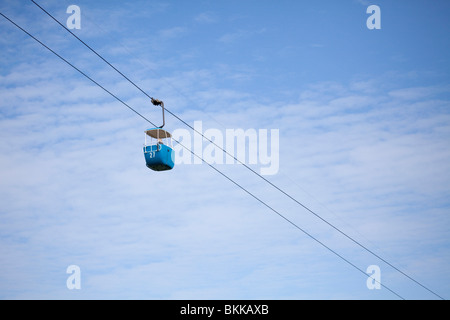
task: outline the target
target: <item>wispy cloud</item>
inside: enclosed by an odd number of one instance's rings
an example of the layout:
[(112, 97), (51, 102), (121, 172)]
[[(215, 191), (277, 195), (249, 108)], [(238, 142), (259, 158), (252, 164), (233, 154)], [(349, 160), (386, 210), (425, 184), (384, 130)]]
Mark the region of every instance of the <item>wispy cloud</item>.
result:
[(183, 34), (187, 32), (187, 29), (184, 27), (174, 27), (170, 28), (161, 30), (158, 32), (158, 36), (164, 40), (171, 39), (182, 36)]
[(438, 87), (434, 86), (432, 87), (416, 87), (400, 89), (394, 90), (388, 93), (389, 95), (395, 98), (405, 100), (416, 100), (430, 97), (440, 93), (450, 93), (450, 86), (440, 86)]
[(362, 5), (367, 6), (368, 6), (372, 4), (370, 1), (366, 0), (355, 0), (353, 1)]
[[(14, 33), (2, 24), (2, 58), (0, 76), (0, 250), (3, 260), (0, 266), (0, 298), (66, 298), (225, 299), (374, 298), (393, 298), (386, 290), (375, 293), (365, 289), (365, 275), (355, 275), (346, 264), (205, 165), (180, 165), (170, 172), (156, 173), (146, 169), (142, 152), (143, 132), (149, 124), (36, 44)], [(263, 128), (280, 130), (280, 174), (270, 179), (319, 214), (379, 252), (444, 293), (448, 292), (448, 213), (450, 121), (448, 87), (440, 78), (422, 84), (418, 71), (402, 72), (388, 70), (377, 78), (370, 75), (358, 75), (356, 79), (333, 79), (326, 71), (312, 84), (296, 81), (279, 85), (272, 76), (280, 71), (275, 63), (265, 72), (266, 67), (246, 61), (225, 60), (211, 64), (192, 60), (188, 67), (177, 64), (180, 55), (168, 51), (157, 57), (149, 46), (141, 54), (144, 60), (162, 68), (176, 64), (164, 77), (152, 75), (131, 56), (117, 50), (117, 42), (99, 43), (105, 52), (114, 51), (114, 60), (138, 83), (163, 97), (168, 106), (186, 121), (204, 120), (204, 128)], [(224, 164), (220, 169), (290, 219), (363, 268), (374, 262), (372, 258), (241, 166)], [(56, 41), (63, 53), (108, 88), (152, 120), (161, 118), (160, 110), (150, 107), (148, 99), (115, 73), (85, 53), (84, 49)], [(183, 20), (165, 24), (147, 39), (179, 39), (190, 33), (189, 22), (213, 24), (210, 13), (203, 13), (198, 7)], [(216, 44), (235, 44), (266, 32), (266, 28), (235, 27), (235, 31), (213, 30), (215, 35), (223, 35)], [(82, 271), (82, 291), (70, 291), (65, 287), (66, 267), (72, 264), (78, 264)], [(383, 278), (398, 284), (404, 279), (382, 263)], [(171, 116), (166, 116), (168, 130), (185, 127)], [(128, 34), (122, 41), (139, 45), (141, 38)], [(273, 98), (272, 93), (281, 90), (290, 91), (289, 98)], [(298, 57), (286, 57), (289, 67), (300, 63)], [(430, 297), (420, 291), (408, 292), (413, 297)], [(46, 40), (49, 30), (43, 30), (41, 36)], [(275, 61), (266, 55), (267, 66)]]
[(257, 35), (262, 34), (266, 32), (266, 28), (262, 28), (258, 30), (240, 30), (233, 32), (227, 33), (221, 36), (218, 40), (218, 41), (226, 44), (230, 44), (243, 39), (251, 37)]
[(198, 14), (194, 19), (196, 22), (204, 24), (209, 24), (217, 22), (218, 19), (216, 15), (210, 12), (205, 12)]

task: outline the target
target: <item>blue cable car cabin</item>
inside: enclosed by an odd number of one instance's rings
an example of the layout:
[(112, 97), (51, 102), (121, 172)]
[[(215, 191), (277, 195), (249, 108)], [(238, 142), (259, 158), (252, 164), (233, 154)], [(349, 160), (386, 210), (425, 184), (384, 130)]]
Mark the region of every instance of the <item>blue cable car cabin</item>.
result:
[[(170, 133), (160, 128), (155, 128), (153, 129), (149, 129), (145, 131), (145, 135), (144, 154), (146, 162), (146, 166), (150, 169), (157, 171), (161, 171), (170, 170), (174, 167), (175, 161), (175, 155), (173, 149), (172, 141), (172, 137)], [(148, 137), (150, 137), (150, 141), (148, 141)]]

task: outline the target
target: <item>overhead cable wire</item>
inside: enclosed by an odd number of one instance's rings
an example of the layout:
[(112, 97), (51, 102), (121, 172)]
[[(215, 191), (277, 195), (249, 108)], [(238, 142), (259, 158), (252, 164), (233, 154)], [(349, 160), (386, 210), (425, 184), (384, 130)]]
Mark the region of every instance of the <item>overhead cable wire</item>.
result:
[[(435, 292), (423, 284), (416, 280), (369, 248), (343, 231), (301, 202), (272, 182), (257, 172), (248, 165), (238, 159), (235, 155), (231, 154), (225, 149), (199, 131), (167, 108), (164, 109), (166, 111), (192, 130), (201, 136), (216, 147), (221, 150), (227, 155), (231, 157), (238, 163), (242, 165), (247, 169), (284, 195), (329, 226), (352, 242), (366, 251), (409, 279), (429, 292), (443, 300), (446, 300)], [(63, 28), (78, 40), (113, 69), (117, 72), (142, 93), (149, 98), (153, 99), (150, 95), (133, 81), (126, 76), (112, 64), (103, 57), (95, 50), (70, 30), (45, 9), (33, 0), (31, 0), (33, 3)]]
[[(218, 169), (211, 164), (207, 162), (200, 156), (196, 154), (189, 148), (188, 148), (175, 139), (173, 140), (218, 173), (256, 200), (275, 213), (287, 222), (332, 253), (367, 277), (366, 272), (347, 259), (336, 251), (331, 248), (310, 233), (305, 230), (261, 199), (248, 190), (240, 184)], [(55, 55), (60, 59), (103, 90), (142, 118), (146, 121), (155, 126), (155, 124), (126, 103), (78, 68), (71, 63), (23, 28), (1, 12), (0, 15), (41, 45)], [(376, 282), (399, 298), (405, 300), (402, 296), (384, 284), (375, 279), (372, 279)]]

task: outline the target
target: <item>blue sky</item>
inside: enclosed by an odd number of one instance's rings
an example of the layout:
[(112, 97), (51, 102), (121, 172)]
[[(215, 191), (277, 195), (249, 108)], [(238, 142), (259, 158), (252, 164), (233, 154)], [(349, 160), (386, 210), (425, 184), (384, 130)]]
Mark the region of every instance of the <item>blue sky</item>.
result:
[[(445, 298), (450, 297), (449, 249), (450, 131), (449, 26), (450, 3), (446, 1), (175, 1), (42, 1), (38, 2), (64, 24), (69, 16), (65, 9), (74, 3), (81, 8), (81, 29), (74, 32), (151, 95), (163, 100), (168, 108), (190, 124), (202, 120), (204, 129), (278, 129), (280, 134), (280, 171), (268, 179), (377, 254)], [(365, 284), (368, 278), (319, 245), (205, 165), (178, 165), (171, 172), (157, 173), (146, 168), (141, 144), (148, 124), (1, 17), (0, 28), (0, 299), (398, 299), (386, 289), (369, 290)], [(360, 268), (379, 265), (382, 283), (407, 299), (435, 299), (433, 295), (354, 244), (239, 165), (217, 165), (219, 169)], [(1, 0), (0, 10), (151, 120), (159, 124), (161, 113), (148, 100), (29, 1)], [(373, 3), (381, 8), (381, 30), (368, 30), (366, 8)], [(77, 264), (81, 270), (81, 290), (68, 290), (66, 268)], [(187, 129), (177, 120), (167, 114), (166, 130)]]

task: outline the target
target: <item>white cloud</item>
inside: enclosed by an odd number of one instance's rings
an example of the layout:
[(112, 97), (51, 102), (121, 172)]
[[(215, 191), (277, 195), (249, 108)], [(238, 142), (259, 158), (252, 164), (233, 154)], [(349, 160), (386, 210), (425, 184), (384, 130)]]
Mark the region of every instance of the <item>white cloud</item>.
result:
[(217, 22), (217, 17), (212, 13), (208, 12), (205, 12), (198, 14), (194, 19), (196, 22), (205, 24), (209, 24)]
[(370, 1), (366, 0), (353, 0), (356, 2), (362, 5), (367, 6), (371, 5), (372, 3)]
[(258, 30), (245, 30), (243, 29), (232, 32), (227, 33), (221, 36), (218, 40), (219, 42), (227, 44), (231, 44), (243, 39), (262, 34), (266, 32), (266, 28), (262, 28)]
[(450, 92), (450, 87), (441, 86), (437, 87), (434, 87), (418, 87), (399, 89), (389, 92), (389, 95), (395, 98), (405, 100), (414, 100), (427, 98), (435, 95), (441, 93), (446, 93)]
[[(0, 195), (0, 252), (5, 261), (0, 266), (0, 297), (5, 298), (229, 298), (287, 298), (373, 297), (364, 287), (366, 278), (205, 165), (178, 166), (171, 172), (155, 173), (145, 167), (142, 151), (143, 133), (148, 124), (89, 82), (45, 52), (28, 52), (20, 65), (10, 64), (0, 77)], [(199, 67), (180, 71), (157, 82), (142, 69), (135, 73), (136, 80), (160, 94), (174, 111), (192, 124), (194, 120), (204, 120), (205, 126), (280, 129), (281, 149), (280, 174), (269, 179), (347, 232), (385, 253), (402, 267), (444, 291), (449, 290), (440, 281), (447, 265), (449, 165), (448, 143), (450, 135), (447, 90), (445, 86), (418, 87), (365, 78), (350, 83), (322, 81), (298, 92), (298, 101), (263, 101), (244, 86), (234, 89), (216, 86), (222, 76), (239, 77), (241, 70)], [(374, 260), (294, 203), (241, 167), (223, 165), (220, 169), (292, 220), (365, 269)], [(152, 119), (160, 119), (159, 110), (148, 109), (148, 99), (134, 94), (135, 89), (96, 64), (89, 64), (87, 70), (114, 92)], [(66, 268), (72, 264), (80, 265), (82, 273), (82, 291), (72, 293), (65, 288)], [(177, 37), (188, 31), (183, 28), (166, 26), (159, 35), (164, 38)], [(233, 42), (254, 34), (242, 31), (224, 36), (223, 41)], [(383, 267), (387, 279), (399, 282), (399, 276)], [(175, 128), (182, 125), (168, 116), (168, 127)], [(180, 91), (190, 93), (180, 98)], [(383, 298), (393, 298), (384, 291)], [(85, 56), (74, 60), (83, 63)], [(7, 61), (14, 61), (9, 52)]]
[[(318, 245), (285, 223), (274, 214), (205, 166), (181, 166), (168, 173), (156, 174), (145, 168), (141, 149), (143, 129), (147, 126), (100, 91), (96, 93), (92, 86), (78, 81), (63, 83), (37, 80), (33, 85), (16, 78), (14, 70), (2, 79), (4, 95), (15, 104), (20, 117), (3, 117), (0, 123), (3, 133), (0, 144), (7, 152), (0, 157), (2, 172), (3, 215), (2, 238), (2, 251), (9, 259), (9, 264), (2, 267), (2, 282), (9, 291), (2, 293), (6, 297), (43, 297), (42, 288), (30, 285), (61, 273), (64, 281), (66, 266), (78, 263), (82, 269), (84, 297), (152, 297), (156, 298), (235, 297), (271, 297), (294, 280), (298, 288), (315, 274), (304, 263), (316, 264), (317, 277), (330, 272), (324, 264), (316, 262)], [(403, 98), (389, 93), (381, 97), (366, 90), (335, 83), (311, 86), (298, 103), (282, 107), (264, 106), (254, 102), (251, 96), (242, 92), (208, 90), (200, 91), (190, 98), (206, 105), (214, 101), (235, 99), (246, 107), (231, 110), (209, 109), (213, 117), (228, 124), (242, 121), (257, 127), (279, 125), (282, 144), (281, 171), (324, 203), (378, 246), (389, 245), (388, 254), (395, 255), (405, 248), (400, 243), (419, 232), (431, 244), (437, 240), (431, 234), (444, 232), (441, 224), (428, 221), (427, 228), (417, 228), (421, 212), (413, 207), (430, 199), (444, 204), (448, 187), (447, 141), (449, 132), (445, 101), (435, 101), (426, 117), (417, 118), (435, 97), (421, 94), (413, 99), (414, 105), (406, 111)], [(238, 167), (220, 167), (226, 172), (295, 221), (346, 254), (352, 246), (294, 205), (286, 204), (284, 198)], [(274, 178), (289, 192), (297, 189), (281, 175)], [(293, 191), (309, 205), (318, 208), (317, 201), (301, 192)], [(61, 289), (52, 282), (45, 289), (50, 297)], [(214, 74), (187, 73), (182, 76), (189, 80)], [(279, 294), (288, 298), (305, 296), (292, 290)], [(202, 112), (189, 116), (189, 112), (181, 112), (182, 119), (205, 116)], [(246, 285), (255, 286), (263, 276), (266, 282), (257, 286), (258, 290), (245, 290)], [(33, 272), (33, 261), (38, 259), (42, 273)], [(13, 294), (15, 290), (23, 290), (31, 286), (29, 294)], [(300, 248), (287, 242), (299, 238), (302, 244)], [(303, 263), (289, 260), (299, 253)], [(281, 277), (274, 274), (277, 269), (290, 275)], [(15, 83), (17, 87), (8, 92), (8, 83)], [(29, 65), (31, 73), (40, 66)], [(87, 101), (86, 96), (94, 96), (94, 102)], [(3, 99), (2, 110), (9, 105)], [(275, 115), (267, 120), (267, 112)], [(20, 273), (28, 274), (27, 278), (21, 278)], [(64, 290), (61, 296), (70, 297)], [(26, 107), (31, 100), (33, 108)]]
[(161, 30), (158, 32), (158, 36), (164, 40), (175, 38), (180, 36), (187, 32), (187, 29), (184, 27), (174, 27), (170, 28)]

